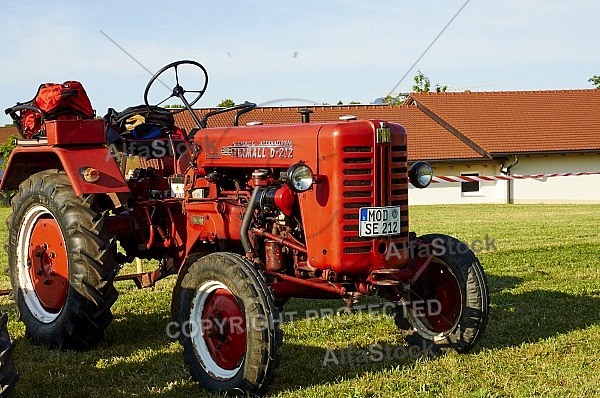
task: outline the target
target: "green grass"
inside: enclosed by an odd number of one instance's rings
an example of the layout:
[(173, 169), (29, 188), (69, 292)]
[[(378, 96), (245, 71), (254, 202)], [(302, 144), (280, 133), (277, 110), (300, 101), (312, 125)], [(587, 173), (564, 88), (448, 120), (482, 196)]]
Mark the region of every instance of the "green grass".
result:
[[(372, 317), (338, 317), (322, 320), (300, 319), (284, 323), (283, 359), (267, 396), (292, 397), (508, 397), (516, 396), (600, 397), (600, 205), (471, 205), (465, 206), (428, 206), (410, 207), (411, 229), (419, 234), (436, 232), (449, 234), (468, 242), (486, 237), (494, 239), (497, 250), (478, 254), (490, 283), (492, 310), (487, 330), (476, 349), (468, 354), (450, 354), (433, 358), (387, 360), (356, 365), (322, 365), (328, 348), (367, 347), (375, 342), (400, 347), (405, 343), (397, 336), (392, 319), (383, 315)], [(160, 282), (154, 289), (138, 290), (129, 282), (117, 282), (120, 296), (113, 308), (115, 319), (107, 329), (105, 338), (96, 349), (86, 352), (60, 352), (34, 346), (24, 337), (24, 326), (16, 320), (14, 303), (6, 297), (0, 298), (0, 308), (10, 316), (9, 331), (16, 341), (15, 362), (21, 377), (18, 387), (18, 397), (170, 397), (211, 396), (190, 379), (179, 344), (166, 336), (165, 327), (169, 321), (170, 298), (174, 277)], [(343, 305), (342, 301), (291, 300), (285, 309), (303, 314), (307, 309), (337, 308)], [(8, 278), (2, 277), (0, 288), (9, 288)], [(0, 209), (0, 218), (8, 215), (8, 209)], [(0, 237), (4, 242), (7, 233), (3, 227)], [(6, 265), (6, 256), (3, 251), (0, 257)]]

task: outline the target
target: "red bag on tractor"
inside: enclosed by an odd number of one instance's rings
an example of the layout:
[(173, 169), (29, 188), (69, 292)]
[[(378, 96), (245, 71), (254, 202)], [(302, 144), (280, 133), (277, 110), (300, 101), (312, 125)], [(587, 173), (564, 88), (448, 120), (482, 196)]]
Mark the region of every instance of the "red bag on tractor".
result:
[(40, 85), (37, 94), (31, 101), (24, 103), (19, 103), (15, 106), (4, 111), (11, 115), (19, 131), (24, 138), (35, 138), (44, 136), (43, 123), (46, 120), (63, 120), (90, 119), (95, 116), (95, 112), (85, 91), (81, 83), (76, 81), (67, 81), (61, 84), (47, 83)]

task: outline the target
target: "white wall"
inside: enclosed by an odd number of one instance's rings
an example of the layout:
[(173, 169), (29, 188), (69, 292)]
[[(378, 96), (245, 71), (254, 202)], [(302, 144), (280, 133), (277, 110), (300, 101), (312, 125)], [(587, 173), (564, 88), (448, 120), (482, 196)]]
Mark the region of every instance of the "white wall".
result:
[[(585, 176), (555, 177), (540, 179), (514, 180), (513, 185), (513, 193), (514, 203), (600, 203), (600, 175)], [(511, 174), (528, 174), (578, 172), (600, 172), (600, 154), (594, 153), (587, 154), (551, 155), (537, 155), (519, 156), (519, 163), (511, 169)]]
[[(409, 203), (418, 205), (433, 204), (463, 204), (486, 203), (505, 203), (507, 196), (505, 182), (493, 182), (480, 182), (480, 192), (461, 193), (461, 183), (433, 183), (428, 187), (424, 189), (418, 189), (409, 184)], [(499, 164), (492, 162), (479, 162), (441, 163), (431, 163), (435, 176), (459, 176), (463, 173), (479, 173), (479, 175), (487, 176), (499, 174)]]
[[(514, 203), (600, 203), (600, 174), (587, 176), (553, 177), (541, 179), (512, 180), (511, 195)], [(461, 193), (461, 183), (432, 183), (427, 189), (416, 189), (409, 183), (409, 203), (421, 205), (434, 204), (507, 203), (507, 191), (509, 182), (505, 181), (480, 182), (480, 193)], [(520, 155), (518, 164), (511, 169), (511, 175), (546, 174), (572, 172), (600, 172), (600, 154), (596, 153), (588, 154), (550, 155)], [(500, 163), (476, 161), (478, 162), (442, 163), (431, 163), (435, 176), (459, 176), (463, 173), (477, 173), (484, 176), (500, 175)]]

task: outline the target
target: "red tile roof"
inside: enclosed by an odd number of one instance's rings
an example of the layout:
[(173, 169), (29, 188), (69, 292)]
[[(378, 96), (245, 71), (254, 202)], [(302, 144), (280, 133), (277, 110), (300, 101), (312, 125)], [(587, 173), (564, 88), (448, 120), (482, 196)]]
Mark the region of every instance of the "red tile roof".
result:
[(19, 134), (16, 128), (17, 127), (8, 126), (10, 127), (0, 127), (0, 145), (4, 144), (11, 135), (18, 136), (19, 136)]
[(600, 149), (600, 90), (596, 89), (582, 90), (530, 91), (498, 92), (432, 93), (414, 93), (408, 103), (415, 103), (424, 111), (448, 124), (450, 129), (455, 129), (458, 136), (475, 143), (491, 156), (512, 153), (558, 152), (581, 151), (595, 151)]
[[(264, 107), (258, 108), (240, 117), (240, 125), (258, 121), (267, 124), (292, 124), (301, 122), (300, 109), (310, 109), (314, 111), (310, 116), (311, 122), (337, 121), (340, 116), (352, 115), (362, 119), (376, 119), (399, 123), (406, 128), (408, 137), (408, 159), (412, 161), (419, 160), (482, 159), (482, 155), (468, 146), (415, 107), (380, 105), (343, 105), (341, 106), (282, 107)], [(209, 117), (208, 127), (232, 126), (234, 112)], [(176, 124), (188, 131), (195, 126), (190, 113), (185, 111), (175, 115)], [(195, 112), (200, 118), (209, 111), (214, 109), (200, 109)]]
[[(406, 128), (408, 135), (408, 160), (457, 160), (482, 159), (509, 154), (584, 151), (600, 151), (600, 89), (581, 90), (442, 93), (413, 93), (404, 106), (381, 105), (358, 105), (291, 107), (262, 107), (240, 116), (240, 125), (258, 121), (267, 124), (293, 124), (301, 122), (300, 109), (312, 109), (311, 122), (333, 121), (344, 115), (352, 115), (362, 119), (378, 119), (401, 124)], [(209, 119), (209, 127), (232, 126), (234, 112), (214, 116)], [(176, 124), (189, 131), (195, 124), (187, 110), (175, 115)], [(15, 127), (0, 127), (0, 145), (10, 136), (18, 134)], [(200, 119), (205, 113), (216, 108), (196, 110)]]

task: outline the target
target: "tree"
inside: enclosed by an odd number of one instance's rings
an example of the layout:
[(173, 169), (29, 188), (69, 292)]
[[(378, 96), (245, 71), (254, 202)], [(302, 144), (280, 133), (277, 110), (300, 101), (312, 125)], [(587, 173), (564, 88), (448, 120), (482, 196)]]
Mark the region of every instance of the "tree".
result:
[[(419, 69), (417, 73), (413, 78), (415, 83), (413, 86), (413, 92), (431, 92), (431, 82), (429, 78)], [(443, 86), (436, 82), (434, 88), (436, 92), (446, 92), (448, 86), (444, 85)]]
[(420, 69), (417, 73), (413, 78), (415, 83), (413, 86), (413, 91), (416, 92), (429, 92), (430, 90), (431, 83), (429, 78), (425, 75), (423, 73)]
[(594, 88), (600, 89), (600, 77), (599, 75), (595, 75), (588, 79), (588, 82), (590, 82), (596, 87)]
[(337, 104), (339, 106), (344, 104), (343, 101), (339, 100)]
[(352, 105), (356, 105), (361, 104), (360, 101), (350, 101), (349, 104)]
[(219, 107), (230, 107), (235, 106), (235, 104), (233, 100), (229, 99), (224, 99), (216, 106)]
[(3, 159), (3, 163), (0, 167), (5, 168), (9, 158), (12, 151), (16, 146), (16, 141), (18, 137), (14, 135), (10, 135), (12, 136), (9, 136), (4, 144), (0, 145), (0, 155), (1, 155)]
[(405, 96), (401, 94), (397, 95), (392, 95), (390, 94), (382, 98), (381, 103), (387, 105), (402, 105), (405, 99)]
[(170, 105), (168, 104), (164, 106), (164, 108), (169, 109), (179, 109), (184, 108), (184, 105), (180, 104), (172, 104)]
[(437, 84), (436, 82), (435, 87), (436, 92), (446, 92), (447, 90), (447, 85), (445, 85), (441, 86), (438, 82)]
[[(0, 145), (0, 154), (2, 157), (0, 167), (1, 169), (5, 169), (9, 158), (11, 153), (16, 146), (16, 141), (18, 137), (14, 135), (10, 135), (7, 139), (4, 144)], [(17, 191), (8, 191), (0, 191), (0, 205), (5, 206), (10, 206), (11, 199)]]

